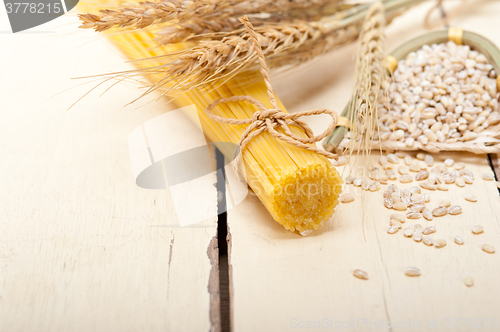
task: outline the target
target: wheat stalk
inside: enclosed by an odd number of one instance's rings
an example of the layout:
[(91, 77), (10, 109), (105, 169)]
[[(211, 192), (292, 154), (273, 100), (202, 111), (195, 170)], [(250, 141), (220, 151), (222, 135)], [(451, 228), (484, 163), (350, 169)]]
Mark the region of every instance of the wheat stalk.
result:
[[(139, 65), (142, 69), (102, 75), (111, 79), (123, 80), (129, 78), (134, 78), (142, 74), (151, 74), (150, 77), (163, 77), (147, 88), (139, 98), (159, 89), (164, 93), (174, 97), (176, 93), (182, 93), (194, 88), (203, 88), (204, 84), (218, 81), (222, 82), (247, 69), (256, 64), (256, 56), (253, 44), (249, 39), (248, 33), (243, 29), (237, 29), (232, 31), (211, 33), (208, 38), (197, 41), (194, 46), (179, 52), (167, 54), (154, 59), (161, 64), (151, 68)], [(277, 23), (266, 23), (254, 28), (269, 66), (273, 68), (295, 65), (327, 52), (337, 47), (356, 40), (361, 30), (369, 5), (358, 5), (312, 22), (297, 21)], [(384, 4), (387, 9), (388, 21), (401, 13), (403, 9), (407, 9), (422, 0), (385, 0)], [(148, 62), (149, 58), (135, 60)]]
[[(125, 74), (133, 76), (143, 74), (161, 74), (164, 78), (155, 83), (146, 90), (141, 97), (160, 88), (165, 88), (164, 94), (170, 94), (174, 91), (184, 92), (188, 89), (231, 76), (255, 64), (256, 55), (253, 43), (249, 39), (247, 31), (237, 32), (232, 31), (220, 40), (202, 40), (196, 46), (180, 52), (170, 54), (155, 58), (162, 64), (159, 66), (132, 71), (125, 73), (115, 73), (121, 77)], [(269, 65), (273, 67), (289, 65), (308, 60), (319, 54), (356, 39), (359, 32), (359, 24), (335, 29), (335, 33), (331, 33), (334, 28), (326, 28), (320, 23), (316, 22), (308, 23), (293, 23), (266, 24), (255, 28), (255, 32), (262, 46), (262, 50), (267, 59)], [(147, 59), (136, 61), (147, 61)]]
[[(222, 39), (229, 32), (244, 28), (238, 18), (234, 17), (217, 17), (209, 19), (197, 19), (185, 21), (181, 24), (171, 24), (165, 27), (155, 34), (159, 36), (154, 40), (160, 45), (205, 39)], [(297, 10), (287, 12), (267, 13), (263, 15), (247, 15), (252, 21), (252, 26), (257, 27), (267, 23), (290, 23), (296, 21), (302, 21), (307, 22), (316, 21), (325, 16), (330, 15), (352, 7), (354, 5), (340, 4), (330, 4), (322, 7)]]
[(376, 1), (369, 8), (360, 36), (360, 42), (356, 56), (356, 69), (354, 82), (353, 101), (350, 106), (352, 108), (351, 115), (352, 128), (351, 131), (351, 144), (359, 146), (350, 149), (351, 151), (355, 150), (369, 152), (371, 148), (370, 143), (374, 136), (375, 131), (378, 129), (377, 112), (379, 101), (379, 97), (383, 82), (387, 82), (387, 77), (383, 62), (385, 55), (385, 29), (386, 21), (384, 11), (384, 7), (381, 1)]
[(172, 0), (168, 1), (164, 0), (151, 1), (141, 2), (132, 7), (100, 10), (98, 14), (87, 13), (78, 15), (82, 23), (80, 27), (85, 29), (92, 28), (98, 31), (103, 31), (115, 27), (132, 27), (138, 29), (147, 27), (156, 24), (176, 20), (180, 23), (194, 19), (208, 19), (224, 17), (236, 17), (245, 14), (267, 12), (267, 13), (287, 11), (299, 9), (319, 7), (336, 0), (202, 0), (186, 1)]

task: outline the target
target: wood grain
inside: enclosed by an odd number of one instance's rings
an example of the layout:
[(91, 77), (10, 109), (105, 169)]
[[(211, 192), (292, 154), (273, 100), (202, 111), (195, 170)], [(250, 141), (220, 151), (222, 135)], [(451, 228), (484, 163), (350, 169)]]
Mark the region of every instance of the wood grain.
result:
[[(62, 17), (52, 24), (37, 28), (41, 33), (0, 34), (0, 43), (6, 52), (2, 52), (0, 64), (0, 99), (2, 104), (0, 116), (0, 331), (219, 331), (217, 255), (213, 240), (216, 235), (216, 218), (185, 228), (179, 228), (171, 196), (167, 190), (148, 190), (137, 187), (131, 169), (127, 145), (129, 133), (144, 122), (164, 112), (161, 104), (151, 104), (138, 109), (134, 106), (123, 107), (137, 90), (126, 86), (111, 90), (99, 98), (104, 89), (92, 93), (70, 110), (65, 110), (96, 83), (78, 86), (82, 82), (69, 80), (74, 77), (129, 68), (120, 57), (90, 31), (76, 33), (75, 17)], [(213, 205), (217, 204), (215, 187)]]
[[(233, 331), (275, 331), (308, 330), (308, 321), (312, 328), (323, 330), (387, 331), (459, 331), (468, 330), (469, 318), (473, 327), (492, 330), (493, 319), (499, 325), (500, 287), (496, 280), (500, 272), (500, 254), (487, 254), (481, 250), (482, 244), (489, 243), (500, 249), (500, 200), (495, 184), (481, 180), (481, 174), (492, 171), (485, 156), (462, 154), (440, 154), (434, 157), (441, 163), (449, 156), (466, 164), (476, 177), (473, 185), (463, 188), (453, 187), (447, 192), (432, 192), (430, 207), (437, 207), (441, 199), (448, 198), (463, 207), (464, 214), (433, 219), (432, 223), (422, 219), (417, 221), (425, 226), (435, 225), (438, 231), (431, 237), (447, 239), (447, 246), (438, 250), (404, 237), (401, 231), (393, 236), (386, 233), (391, 212), (382, 206), (382, 191), (358, 196), (353, 203), (341, 205), (333, 218), (322, 230), (304, 238), (287, 232), (271, 218), (255, 197), (249, 195), (248, 199), (227, 214), (231, 238), (231, 298)], [(354, 66), (352, 54), (355, 50), (354, 44), (285, 75), (273, 79), (275, 90), (291, 112), (320, 107), (341, 111), (350, 97)], [(451, 23), (484, 35), (500, 45), (500, 37), (491, 26), (499, 23), (494, 19), (500, 12), (500, 2), (481, 1), (467, 4), (462, 13)], [(389, 50), (414, 37), (426, 32), (422, 27), (423, 18), (431, 3), (425, 3), (397, 19), (388, 30)], [(326, 129), (327, 120), (318, 116), (307, 121), (316, 133)], [(422, 270), (422, 277), (412, 278), (403, 275), (406, 266), (416, 266)], [(358, 268), (368, 272), (370, 279), (366, 281), (353, 278), (352, 271)], [(486, 231), (481, 235), (473, 235), (469, 229), (475, 224), (482, 224)], [(476, 204), (464, 200), (465, 193), (473, 193), (479, 198)], [(476, 283), (471, 289), (463, 285), (466, 276), (472, 276)], [(456, 234), (466, 239), (462, 247), (452, 241)], [(414, 226), (415, 221), (408, 221), (406, 225)], [(456, 2), (451, 1), (444, 6), (452, 6)]]

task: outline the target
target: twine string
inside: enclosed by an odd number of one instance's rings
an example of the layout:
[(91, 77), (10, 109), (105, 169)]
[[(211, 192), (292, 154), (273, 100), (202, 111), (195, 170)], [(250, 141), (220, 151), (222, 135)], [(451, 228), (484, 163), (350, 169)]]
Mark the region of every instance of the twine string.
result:
[[(283, 112), (278, 105), (271, 83), (268, 69), (262, 49), (259, 41), (252, 25), (246, 16), (240, 18), (240, 22), (244, 24), (255, 47), (258, 58), (272, 108), (268, 108), (260, 101), (250, 96), (234, 96), (216, 100), (206, 107), (205, 112), (210, 119), (217, 122), (226, 124), (239, 125), (250, 124), (242, 135), (238, 144), (239, 148), (238, 152), (242, 153), (250, 141), (262, 133), (267, 130), (272, 136), (292, 145), (324, 156), (328, 158), (337, 160), (338, 156), (330, 152), (317, 148), (314, 143), (319, 142), (330, 134), (336, 126), (338, 119), (337, 113), (331, 110), (326, 109), (308, 110), (291, 114)], [(212, 110), (217, 106), (225, 103), (238, 102), (244, 101), (255, 105), (259, 110), (255, 112), (252, 118), (242, 119), (238, 119), (223, 117), (214, 114)], [(310, 128), (300, 117), (321, 114), (327, 114), (333, 119), (328, 127), (322, 134), (315, 136)], [(301, 137), (292, 132), (289, 126), (294, 126), (303, 130), (308, 138)], [(278, 131), (277, 128), (283, 128), (284, 134)]]

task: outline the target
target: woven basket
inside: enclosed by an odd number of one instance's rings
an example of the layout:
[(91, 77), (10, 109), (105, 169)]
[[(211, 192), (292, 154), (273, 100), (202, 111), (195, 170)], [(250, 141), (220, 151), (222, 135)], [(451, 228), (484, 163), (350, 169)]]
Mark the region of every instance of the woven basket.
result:
[[(497, 87), (500, 92), (500, 50), (489, 40), (473, 32), (464, 31), (460, 28), (450, 28), (447, 30), (437, 31), (429, 33), (411, 40), (399, 47), (386, 57), (386, 67), (390, 73), (396, 69), (398, 61), (405, 58), (408, 54), (419, 49), (424, 45), (429, 45), (443, 43), (449, 41), (453, 41), (457, 44), (464, 44), (477, 51), (485, 55), (497, 74)], [(371, 142), (371, 149), (394, 150), (410, 151), (417, 150), (421, 150), (433, 153), (437, 153), (441, 151), (465, 151), (479, 154), (500, 153), (500, 124), (489, 127), (484, 131), (479, 133), (476, 139), (465, 142), (448, 143), (430, 142), (424, 145), (417, 141), (410, 147), (403, 142), (397, 141), (387, 141), (378, 140)], [(349, 142), (343, 138), (348, 129), (348, 123), (347, 119), (351, 118), (349, 105), (347, 105), (340, 117), (345, 121), (339, 121), (339, 125), (329, 137), (324, 140), (323, 145), (327, 151), (332, 151), (342, 152), (348, 148)]]

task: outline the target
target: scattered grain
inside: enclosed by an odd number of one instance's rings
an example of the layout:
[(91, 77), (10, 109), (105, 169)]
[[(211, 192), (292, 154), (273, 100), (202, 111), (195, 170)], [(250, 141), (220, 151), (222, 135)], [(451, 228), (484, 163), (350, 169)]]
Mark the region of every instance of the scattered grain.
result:
[(484, 232), (484, 230), (483, 226), (479, 225), (473, 226), (471, 230), (473, 234), (480, 234)]
[(394, 234), (398, 232), (399, 228), (396, 226), (391, 226), (387, 229), (387, 233), (392, 234)]
[(424, 235), (428, 235), (436, 232), (436, 228), (434, 226), (431, 226), (426, 228), (422, 231), (423, 236)]
[(388, 156), (387, 154), (387, 159), (390, 163), (394, 164), (398, 164), (399, 162), (399, 157), (397, 155), (393, 154), (389, 154)]
[(409, 219), (418, 219), (422, 217), (421, 213), (417, 212), (408, 212), (406, 216)]
[(448, 191), (448, 186), (445, 184), (444, 184), (441, 183), (437, 185), (437, 189), (441, 191)]
[(465, 195), (465, 200), (469, 201), (470, 202), (477, 202), (477, 196), (473, 194), (469, 194)]
[(424, 218), (425, 219), (429, 221), (433, 220), (433, 215), (432, 213), (429, 209), (425, 208), (424, 208), (421, 213)]
[(470, 277), (466, 277), (464, 280), (465, 285), (468, 287), (472, 287), (474, 285), (474, 281), (472, 277), (468, 276)]
[(454, 164), (454, 160), (450, 158), (449, 158), (444, 161), (444, 165), (448, 167), (452, 167)]
[(492, 245), (486, 244), (485, 243), (482, 247), (482, 250), (486, 252), (491, 254), (495, 253), (495, 249)]
[(434, 243), (433, 239), (431, 237), (427, 236), (423, 236), (422, 241), (425, 245), (430, 246), (432, 246)]
[(420, 276), (421, 274), (421, 270), (415, 267), (407, 267), (405, 270), (405, 275), (413, 277)]
[(429, 171), (425, 170), (420, 170), (422, 171), (419, 171), (415, 177), (416, 180), (419, 181), (426, 180), (429, 176)]
[(455, 236), (454, 238), (454, 242), (459, 245), (463, 245), (464, 243), (464, 242), (463, 238), (459, 236)]
[(404, 216), (399, 214), (391, 214), (390, 217), (390, 219), (393, 219), (398, 221), (402, 223), (405, 223), (406, 220)]
[(448, 208), (448, 213), (451, 215), (457, 215), (462, 213), (463, 211), (462, 212), (462, 207), (461, 207), (457, 205), (454, 205)]
[(430, 167), (434, 165), (434, 158), (430, 155), (425, 155), (424, 160), (424, 162), (428, 165), (426, 166)]
[(446, 246), (446, 240), (442, 239), (437, 239), (434, 244), (436, 248), (441, 248), (445, 246)]
[(455, 180), (455, 184), (459, 187), (463, 187), (465, 186), (465, 182), (463, 178), (461, 177), (460, 177)]
[(368, 276), (367, 272), (364, 271), (359, 269), (355, 269), (353, 272), (353, 274), (356, 278), (364, 280), (368, 280)]
[(490, 181), (494, 180), (494, 178), (493, 174), (487, 173), (486, 173), (482, 175), (483, 180)]
[(444, 216), (448, 214), (448, 210), (446, 208), (442, 207), (439, 207), (432, 210), (432, 215), (435, 217), (440, 217)]
[(407, 205), (402, 202), (396, 202), (395, 204), (394, 202), (393, 208), (394, 210), (401, 211), (406, 211), (407, 209)]
[(451, 201), (447, 199), (444, 200), (440, 202), (440, 207), (445, 207), (447, 208), (451, 206)]

